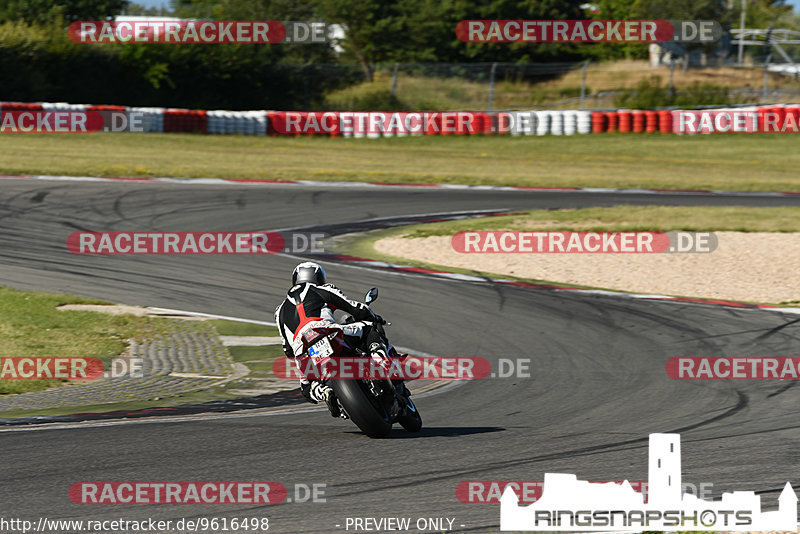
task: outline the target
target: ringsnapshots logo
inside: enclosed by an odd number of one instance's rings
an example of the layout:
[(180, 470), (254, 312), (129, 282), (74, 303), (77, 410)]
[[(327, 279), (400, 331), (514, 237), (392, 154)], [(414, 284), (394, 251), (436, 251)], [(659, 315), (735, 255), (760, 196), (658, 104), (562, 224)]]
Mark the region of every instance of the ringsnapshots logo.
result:
[(546, 473), (541, 496), (531, 505), (521, 505), (519, 497), (511, 487), (506, 487), (501, 498), (500, 518), (502, 531), (640, 531), (644, 530), (683, 531), (797, 531), (797, 497), (790, 483), (786, 483), (778, 498), (778, 511), (762, 512), (761, 498), (751, 491), (737, 491), (723, 494), (720, 501), (708, 501), (682, 491), (680, 434), (649, 434), (648, 501), (627, 482), (599, 484), (578, 480), (575, 475)]
[(717, 248), (718, 242), (717, 236), (711, 232), (686, 232), (682, 231), (660, 232), (623, 232), (551, 231), (463, 231), (452, 235), (451, 244), (454, 250), (459, 253), (582, 253), (596, 254), (635, 253), (705, 253), (712, 252)]

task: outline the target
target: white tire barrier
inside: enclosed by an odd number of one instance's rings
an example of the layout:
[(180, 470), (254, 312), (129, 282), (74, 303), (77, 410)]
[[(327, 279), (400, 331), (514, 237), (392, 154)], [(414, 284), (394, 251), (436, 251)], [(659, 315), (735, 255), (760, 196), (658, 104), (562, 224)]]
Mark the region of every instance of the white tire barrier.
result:
[(559, 136), (564, 134), (564, 118), (563, 111), (552, 111), (551, 116), (550, 133), (553, 135), (557, 135)]

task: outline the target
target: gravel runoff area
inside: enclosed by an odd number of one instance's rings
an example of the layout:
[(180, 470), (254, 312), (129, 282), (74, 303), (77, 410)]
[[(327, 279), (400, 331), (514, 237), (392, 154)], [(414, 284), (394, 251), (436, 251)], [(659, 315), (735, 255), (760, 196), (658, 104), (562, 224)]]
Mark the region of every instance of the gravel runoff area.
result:
[(800, 285), (795, 278), (800, 260), (800, 233), (716, 232), (719, 247), (711, 253), (612, 254), (458, 253), (452, 249), (450, 235), (421, 238), (392, 237), (378, 240), (375, 244), (377, 252), (423, 262), (502, 275), (642, 293), (760, 302), (777, 304), (800, 301)]

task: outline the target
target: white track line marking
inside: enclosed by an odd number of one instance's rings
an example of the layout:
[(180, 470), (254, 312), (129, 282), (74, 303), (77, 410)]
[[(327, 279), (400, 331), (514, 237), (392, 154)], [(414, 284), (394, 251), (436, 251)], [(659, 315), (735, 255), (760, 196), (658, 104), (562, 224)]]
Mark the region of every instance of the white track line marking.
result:
[[(70, 423), (45, 423), (11, 427), (0, 427), (0, 433), (51, 430), (62, 430), (92, 428), (137, 424), (170, 423), (205, 421), (235, 418), (258, 417), (327, 411), (327, 408), (313, 407), (284, 407), (276, 407), (237, 411), (220, 414), (216, 413), (205, 413), (180, 416), (156, 416), (131, 419), (113, 419), (98, 421), (82, 421)], [(198, 312), (152, 307), (147, 307), (151, 310), (179, 315), (185, 315), (211, 318), (271, 326), (276, 326), (276, 323)], [(453, 380), (445, 385), (415, 395), (415, 398), (423, 398), (448, 391), (465, 384), (465, 380)], [(433, 355), (405, 347), (396, 346), (397, 350), (421, 357), (433, 357)]]

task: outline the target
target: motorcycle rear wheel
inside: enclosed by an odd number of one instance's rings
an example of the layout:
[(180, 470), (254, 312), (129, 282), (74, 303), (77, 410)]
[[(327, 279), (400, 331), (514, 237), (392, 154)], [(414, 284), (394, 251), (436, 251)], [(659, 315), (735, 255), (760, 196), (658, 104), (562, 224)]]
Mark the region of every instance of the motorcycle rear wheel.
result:
[(379, 408), (379, 401), (372, 402), (367, 393), (363, 390), (359, 381), (353, 380), (340, 379), (331, 381), (331, 386), (334, 390), (345, 411), (352, 421), (367, 435), (372, 438), (380, 438), (385, 437), (390, 433), (392, 426), (391, 420), (383, 407)]

